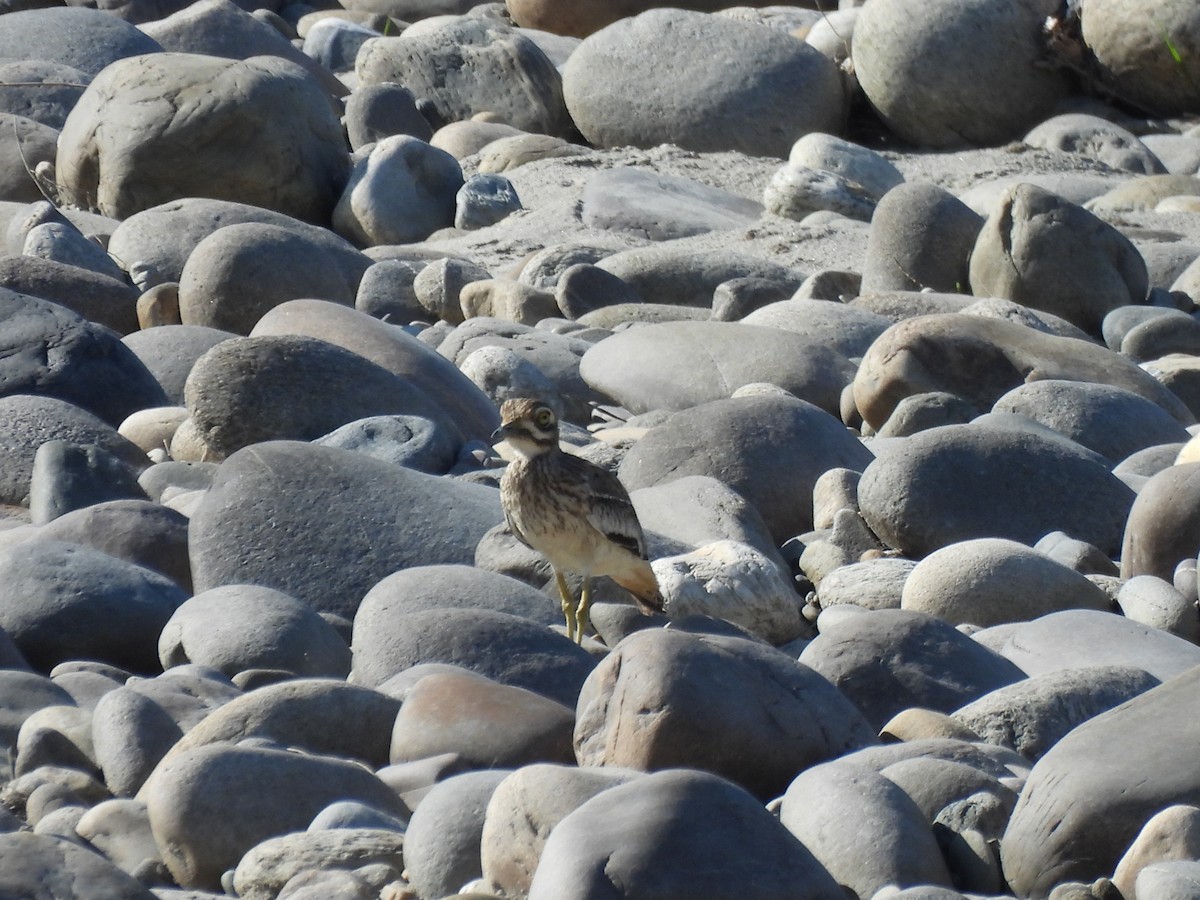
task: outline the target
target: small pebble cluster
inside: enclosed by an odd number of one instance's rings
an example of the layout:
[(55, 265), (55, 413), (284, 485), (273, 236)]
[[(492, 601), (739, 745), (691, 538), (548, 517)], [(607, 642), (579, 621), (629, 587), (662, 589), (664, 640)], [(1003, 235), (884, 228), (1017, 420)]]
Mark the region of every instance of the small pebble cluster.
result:
[[(636, 900), (967, 900), (1200, 900), (1200, 439), (1200, 6), (1190, 0), (880, 0), (730, 8), (721, 0), (507, 0), (113, 0), (97, 8), (18, 3), (0, 17), (0, 758), (0, 896), (25, 900)], [(620, 477), (641, 521), (665, 611), (643, 616), (616, 584), (597, 578), (589, 634), (568, 640), (552, 570), (507, 527), (497, 486), (513, 448), (492, 442), (502, 402), (534, 396), (558, 411), (563, 447)]]

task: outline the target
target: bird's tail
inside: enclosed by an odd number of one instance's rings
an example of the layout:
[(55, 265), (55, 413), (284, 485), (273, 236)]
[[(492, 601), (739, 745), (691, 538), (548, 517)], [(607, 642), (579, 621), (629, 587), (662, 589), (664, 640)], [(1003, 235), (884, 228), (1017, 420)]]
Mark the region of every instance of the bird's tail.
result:
[(640, 611), (645, 615), (664, 611), (664, 601), (657, 581), (649, 562), (641, 561), (641, 565), (611, 577), (623, 588), (633, 595)]

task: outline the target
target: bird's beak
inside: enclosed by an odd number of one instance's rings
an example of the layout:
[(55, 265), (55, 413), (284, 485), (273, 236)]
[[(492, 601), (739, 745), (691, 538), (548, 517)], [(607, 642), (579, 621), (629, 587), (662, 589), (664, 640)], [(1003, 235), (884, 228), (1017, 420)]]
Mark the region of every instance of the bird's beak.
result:
[(490, 439), (493, 444), (498, 443), (506, 439), (510, 436), (511, 432), (507, 425), (502, 425), (491, 433)]

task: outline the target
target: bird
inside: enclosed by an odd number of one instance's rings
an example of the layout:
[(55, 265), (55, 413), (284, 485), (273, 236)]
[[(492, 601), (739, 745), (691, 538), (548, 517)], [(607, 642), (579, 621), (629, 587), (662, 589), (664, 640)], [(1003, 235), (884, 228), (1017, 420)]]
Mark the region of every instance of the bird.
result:
[[(663, 596), (647, 556), (644, 532), (625, 488), (613, 473), (589, 461), (563, 451), (559, 444), (559, 417), (548, 403), (532, 398), (507, 399), (500, 408), (501, 425), (491, 436), (494, 444), (505, 440), (515, 453), (500, 481), (501, 502), (507, 525), (517, 540), (543, 555), (551, 565), (562, 603), (568, 638), (580, 644), (589, 622), (592, 577), (607, 576), (633, 595), (640, 610), (647, 615), (663, 610)], [(576, 601), (563, 573), (582, 575), (581, 597)]]

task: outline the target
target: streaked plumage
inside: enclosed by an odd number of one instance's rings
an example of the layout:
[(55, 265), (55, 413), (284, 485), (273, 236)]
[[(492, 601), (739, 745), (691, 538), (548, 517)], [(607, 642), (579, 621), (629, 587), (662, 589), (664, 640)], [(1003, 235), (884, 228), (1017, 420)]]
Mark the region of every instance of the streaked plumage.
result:
[[(569, 636), (581, 641), (590, 605), (590, 578), (606, 574), (632, 594), (644, 614), (662, 609), (662, 600), (654, 574), (647, 560), (644, 535), (628, 495), (618, 478), (606, 470), (560, 449), (557, 417), (548, 405), (532, 399), (507, 400), (501, 408), (502, 425), (493, 435), (493, 441), (506, 440), (518, 455), (501, 478), (501, 499), (508, 525), (517, 538), (546, 557), (553, 567), (562, 598)], [(584, 577), (580, 601), (575, 604), (562, 573), (572, 572)]]

